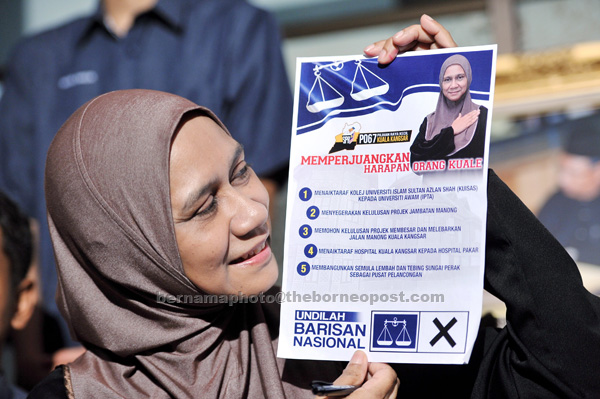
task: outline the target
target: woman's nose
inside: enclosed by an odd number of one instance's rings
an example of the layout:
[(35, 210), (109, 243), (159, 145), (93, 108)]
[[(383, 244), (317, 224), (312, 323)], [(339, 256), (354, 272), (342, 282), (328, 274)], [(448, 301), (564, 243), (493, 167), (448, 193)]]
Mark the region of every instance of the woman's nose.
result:
[(233, 203), (232, 212), (233, 212), (230, 223), (231, 232), (238, 237), (247, 237), (247, 236), (264, 234), (268, 233), (268, 215), (269, 217), (267, 202), (263, 202), (262, 198), (249, 196), (242, 193), (237, 193), (232, 199)]

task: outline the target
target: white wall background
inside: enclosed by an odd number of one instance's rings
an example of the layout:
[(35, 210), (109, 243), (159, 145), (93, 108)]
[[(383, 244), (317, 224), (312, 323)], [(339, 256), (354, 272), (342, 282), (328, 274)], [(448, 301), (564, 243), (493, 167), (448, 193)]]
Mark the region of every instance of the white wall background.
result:
[(23, 22), (24, 34), (32, 34), (61, 24), (64, 22), (93, 12), (97, 6), (99, 0), (23, 0)]

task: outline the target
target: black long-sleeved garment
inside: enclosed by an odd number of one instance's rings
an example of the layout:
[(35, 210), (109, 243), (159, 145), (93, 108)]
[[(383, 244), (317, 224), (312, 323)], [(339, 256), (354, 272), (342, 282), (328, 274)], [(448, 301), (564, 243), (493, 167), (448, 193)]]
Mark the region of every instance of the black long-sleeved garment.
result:
[(485, 286), (487, 290), (505, 302), (507, 309), (507, 326), (501, 330), (490, 328), (481, 328), (469, 365), (463, 366), (395, 365), (401, 384), (399, 398), (436, 398), (440, 397), (475, 398), (600, 398), (600, 298), (589, 293), (584, 287), (576, 264), (557, 241), (508, 187), (490, 170), (488, 186)]

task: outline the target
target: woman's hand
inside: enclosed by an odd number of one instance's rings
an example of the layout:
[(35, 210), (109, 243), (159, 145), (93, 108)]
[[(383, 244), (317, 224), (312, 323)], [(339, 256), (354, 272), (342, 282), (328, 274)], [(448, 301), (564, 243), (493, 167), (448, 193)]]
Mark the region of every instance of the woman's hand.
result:
[(377, 56), (379, 64), (388, 64), (395, 58), (397, 54), (412, 50), (421, 50), (456, 47), (457, 45), (448, 31), (440, 24), (428, 15), (425, 14), (421, 16), (420, 23), (408, 27), (400, 31), (393, 36), (385, 40), (378, 41), (364, 49), (365, 55), (371, 57)]
[(459, 112), (459, 115), (451, 125), (454, 131), (454, 136), (462, 132), (475, 123), (478, 119), (480, 112), (479, 108), (478, 110), (474, 110), (463, 116)]
[[(345, 398), (350, 399), (395, 399), (400, 383), (395, 371), (388, 365), (384, 363), (368, 363), (367, 358), (365, 353), (361, 351), (356, 351), (342, 374), (334, 381), (334, 385), (363, 385)], [(320, 396), (316, 398), (324, 398)]]

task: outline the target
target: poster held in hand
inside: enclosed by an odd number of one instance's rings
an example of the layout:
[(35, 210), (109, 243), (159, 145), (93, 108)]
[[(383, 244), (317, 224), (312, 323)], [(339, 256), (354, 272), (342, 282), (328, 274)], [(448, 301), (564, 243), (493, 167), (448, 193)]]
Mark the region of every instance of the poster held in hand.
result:
[(286, 358), (348, 361), (357, 348), (366, 352), (370, 361), (397, 363), (426, 363), (459, 364), (468, 362), (477, 333), (481, 312), (485, 251), (487, 172), (495, 71), (496, 45), (404, 53), (388, 66), (379, 66), (377, 60), (356, 56), (299, 58), (297, 62), (294, 117), (290, 163), (284, 255), (283, 296), (278, 356)]

